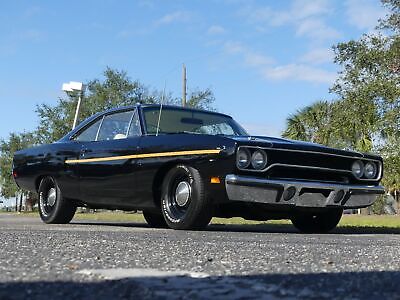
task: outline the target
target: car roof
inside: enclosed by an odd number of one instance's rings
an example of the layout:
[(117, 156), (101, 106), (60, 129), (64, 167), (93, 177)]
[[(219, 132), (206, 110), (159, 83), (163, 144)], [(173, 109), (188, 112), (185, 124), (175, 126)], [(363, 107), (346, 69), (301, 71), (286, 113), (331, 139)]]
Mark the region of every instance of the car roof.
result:
[[(142, 108), (160, 108), (161, 104), (135, 104), (137, 105), (126, 106), (114, 108), (112, 108), (108, 110), (100, 112), (99, 114), (106, 114), (127, 110), (141, 107)], [(223, 116), (230, 118), (232, 118), (231, 116), (221, 113), (213, 111), (202, 109), (187, 107), (178, 106), (176, 105), (164, 104), (163, 107), (164, 108), (193, 111), (198, 112), (215, 114)]]

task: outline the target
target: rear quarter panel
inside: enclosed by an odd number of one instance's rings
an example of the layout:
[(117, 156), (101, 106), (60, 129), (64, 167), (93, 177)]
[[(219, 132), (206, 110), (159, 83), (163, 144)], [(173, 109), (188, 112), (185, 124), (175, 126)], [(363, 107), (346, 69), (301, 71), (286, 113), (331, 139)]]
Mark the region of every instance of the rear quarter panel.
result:
[(55, 178), (64, 196), (69, 197), (73, 197), (78, 196), (78, 188), (76, 185), (76, 172), (73, 170), (74, 166), (69, 166), (64, 163), (66, 159), (76, 159), (78, 155), (75, 143), (52, 143), (54, 144), (44, 145), (22, 150), (15, 153), (13, 160), (14, 170), (17, 175), (15, 180), (19, 187), (26, 190), (37, 192), (38, 187), (41, 179), (46, 176), (51, 176)]

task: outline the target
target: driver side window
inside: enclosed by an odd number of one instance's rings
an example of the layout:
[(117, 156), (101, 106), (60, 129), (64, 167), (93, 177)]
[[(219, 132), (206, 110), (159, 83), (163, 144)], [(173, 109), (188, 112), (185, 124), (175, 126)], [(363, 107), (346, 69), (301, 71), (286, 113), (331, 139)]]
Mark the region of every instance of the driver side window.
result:
[(97, 133), (100, 125), (102, 121), (102, 118), (99, 118), (97, 121), (84, 130), (77, 136), (75, 138), (76, 141), (87, 142), (96, 140)]
[(127, 137), (127, 133), (128, 129), (132, 116), (133, 112), (131, 111), (125, 111), (127, 112), (116, 113), (105, 116), (102, 123), (97, 139), (98, 141), (107, 140), (123, 139)]

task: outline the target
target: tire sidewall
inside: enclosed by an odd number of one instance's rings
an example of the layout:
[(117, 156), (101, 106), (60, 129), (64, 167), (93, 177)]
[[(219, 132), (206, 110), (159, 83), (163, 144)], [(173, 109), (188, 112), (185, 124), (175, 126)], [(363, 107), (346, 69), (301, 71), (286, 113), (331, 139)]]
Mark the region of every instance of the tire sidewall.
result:
[[(39, 213), (42, 220), (46, 223), (53, 223), (60, 209), (62, 195), (60, 190), (55, 179), (51, 177), (47, 177), (43, 179), (42, 179), (41, 183), (40, 183), (38, 191), (39, 197)], [(45, 203), (44, 197), (47, 197), (47, 194), (53, 186), (56, 190), (56, 201), (54, 205), (54, 207), (50, 213), (47, 212), (44, 207), (44, 201)]]
[[(202, 201), (204, 201), (204, 185), (200, 177), (195, 180), (195, 175), (192, 168), (184, 165), (176, 166), (168, 172), (163, 182), (162, 189), (161, 209), (166, 222), (170, 228), (177, 229), (184, 229), (193, 227), (193, 221), (196, 217), (196, 213), (198, 212), (198, 208)], [(179, 218), (171, 214), (170, 210), (168, 208), (167, 197), (170, 197), (172, 189), (174, 185), (174, 181), (179, 177), (177, 176), (187, 176), (189, 185), (191, 186), (191, 196), (190, 202), (185, 213)]]
[(336, 209), (332, 210), (319, 213), (303, 213), (305, 212), (300, 213), (298, 212), (294, 214), (291, 219), (294, 226), (302, 232), (305, 233), (327, 233), (335, 228), (339, 223), (342, 216), (343, 210), (341, 209)]

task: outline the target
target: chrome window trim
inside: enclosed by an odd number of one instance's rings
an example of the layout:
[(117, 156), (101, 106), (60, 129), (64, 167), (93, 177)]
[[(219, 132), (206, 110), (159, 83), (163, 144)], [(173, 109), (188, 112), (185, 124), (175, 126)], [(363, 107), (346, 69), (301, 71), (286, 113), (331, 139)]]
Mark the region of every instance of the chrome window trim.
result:
[(362, 157), (355, 157), (344, 155), (328, 153), (321, 152), (315, 151), (297, 150), (291, 149), (273, 148), (256, 146), (250, 146), (242, 145), (237, 148), (236, 154), (241, 147), (248, 148), (266, 150), (268, 156), (268, 150), (278, 150), (290, 152), (294, 152), (309, 153), (314, 154), (335, 156), (340, 157), (357, 160), (371, 161), (376, 163), (378, 168), (377, 175), (376, 177), (371, 179), (361, 178), (356, 177), (351, 170), (341, 169), (332, 169), (328, 168), (318, 167), (303, 165), (294, 165), (290, 164), (274, 163), (261, 170), (249, 169), (243, 169), (238, 167), (239, 170), (249, 172), (255, 172), (259, 173), (267, 171), (274, 167), (279, 166), (299, 168), (321, 170), (335, 172), (343, 172), (351, 174), (355, 179), (362, 181), (377, 181), (382, 179), (382, 170), (383, 172), (382, 164), (379, 160)]
[(96, 136), (94, 141), (98, 141), (98, 138), (101, 126), (102, 126), (105, 116), (106, 115), (103, 115), (101, 121), (99, 125), (99, 127), (97, 131)]
[(130, 137), (129, 134), (133, 121), (136, 115), (139, 121), (139, 127), (138, 125), (140, 133), (140, 134), (136, 136), (142, 136), (143, 133), (141, 128), (140, 123), (139, 114), (137, 109), (134, 109), (133, 112), (132, 116), (130, 120), (126, 134), (127, 139), (128, 138)]
[(133, 110), (132, 113), (130, 120), (128, 124), (128, 125), (125, 135), (127, 137), (131, 126), (132, 122), (135, 112), (135, 110)]

